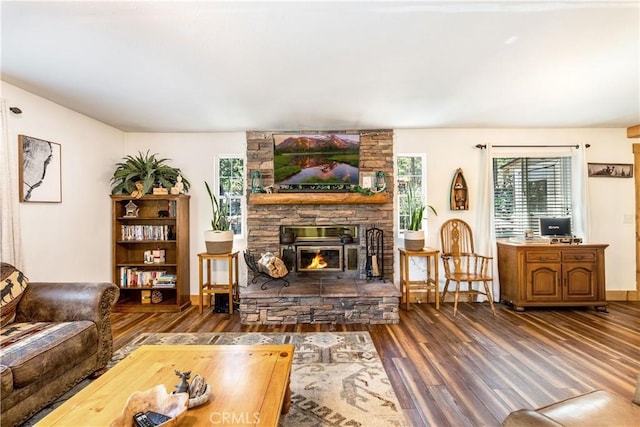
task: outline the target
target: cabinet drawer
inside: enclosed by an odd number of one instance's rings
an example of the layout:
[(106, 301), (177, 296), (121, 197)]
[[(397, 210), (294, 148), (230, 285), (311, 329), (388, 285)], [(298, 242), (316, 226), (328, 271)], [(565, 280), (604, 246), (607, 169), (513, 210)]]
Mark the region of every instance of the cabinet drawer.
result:
[(541, 251), (529, 252), (529, 250), (526, 254), (526, 262), (561, 262), (561, 256), (560, 252), (556, 251), (547, 251), (543, 252)]
[(567, 251), (563, 252), (563, 261), (573, 261), (592, 262), (596, 260), (596, 251), (586, 250), (588, 251)]

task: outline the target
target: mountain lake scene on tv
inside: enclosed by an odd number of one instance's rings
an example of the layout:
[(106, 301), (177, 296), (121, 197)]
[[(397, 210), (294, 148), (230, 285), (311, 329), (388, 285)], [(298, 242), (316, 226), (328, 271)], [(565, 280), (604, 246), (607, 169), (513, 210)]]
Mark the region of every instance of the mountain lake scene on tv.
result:
[(274, 135), (274, 182), (283, 188), (294, 189), (307, 188), (313, 190), (320, 190), (324, 187), (334, 189), (348, 189), (350, 185), (357, 185), (359, 181), (359, 150), (360, 144), (359, 135), (336, 134), (316, 135), (298, 134), (294, 135), (286, 134), (284, 135)]

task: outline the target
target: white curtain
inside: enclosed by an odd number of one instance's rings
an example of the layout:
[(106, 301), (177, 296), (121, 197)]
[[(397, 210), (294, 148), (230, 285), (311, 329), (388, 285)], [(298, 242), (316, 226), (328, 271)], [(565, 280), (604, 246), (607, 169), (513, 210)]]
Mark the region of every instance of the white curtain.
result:
[(478, 214), (474, 232), (475, 248), (477, 253), (488, 256), (493, 256), (492, 269), (494, 279), (492, 288), (493, 300), (498, 302), (499, 298), (499, 285), (497, 263), (497, 259), (494, 242), (496, 241), (493, 210), (494, 202), (493, 166), (492, 161), (493, 151), (491, 145), (487, 144), (486, 149), (482, 149), (481, 183), (478, 196), (480, 201)]
[(5, 100), (0, 100), (1, 127), (0, 132), (0, 205), (0, 260), (13, 265), (20, 270), (24, 269), (21, 239), (19, 209), (17, 157), (17, 140), (11, 149), (9, 138), (8, 119), (9, 121), (8, 110)]
[(589, 242), (590, 234), (589, 202), (588, 179), (588, 168), (586, 152), (587, 149), (586, 144), (580, 144), (578, 148), (573, 150), (572, 161), (572, 181), (573, 185), (572, 198), (572, 226), (574, 235), (582, 238), (584, 242)]
[(476, 251), (482, 254), (493, 256), (493, 295), (496, 302), (499, 298), (499, 292), (500, 288), (495, 247), (496, 238), (495, 233), (494, 206), (493, 157), (548, 157), (571, 156), (572, 162), (572, 218), (573, 234), (583, 238), (586, 243), (589, 237), (588, 192), (588, 173), (586, 157), (586, 144), (580, 144), (577, 148), (564, 146), (552, 147), (504, 147), (487, 145), (483, 152), (483, 182), (480, 189), (482, 201), (474, 235), (476, 242)]

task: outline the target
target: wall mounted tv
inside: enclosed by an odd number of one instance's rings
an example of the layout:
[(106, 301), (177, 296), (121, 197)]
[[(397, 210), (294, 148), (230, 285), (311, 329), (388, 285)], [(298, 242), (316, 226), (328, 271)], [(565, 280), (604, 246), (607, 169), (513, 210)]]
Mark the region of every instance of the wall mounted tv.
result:
[(274, 183), (281, 192), (332, 191), (349, 191), (352, 185), (359, 185), (359, 162), (360, 136), (356, 134), (274, 134)]
[(558, 237), (562, 236), (565, 237), (572, 236), (571, 217), (539, 217), (540, 227), (540, 235), (543, 237)]

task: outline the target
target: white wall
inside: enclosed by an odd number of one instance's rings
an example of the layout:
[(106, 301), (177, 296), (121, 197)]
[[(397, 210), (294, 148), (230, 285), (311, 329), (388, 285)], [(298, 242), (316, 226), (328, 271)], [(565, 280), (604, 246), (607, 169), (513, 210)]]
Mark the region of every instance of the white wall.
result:
[[(189, 192), (190, 202), (190, 295), (198, 295), (198, 267), (197, 254), (205, 251), (204, 231), (210, 229), (211, 213), (211, 205), (204, 184), (205, 179), (211, 186), (214, 181), (214, 167), (216, 155), (235, 155), (246, 156), (246, 132), (235, 132), (233, 133), (198, 133), (184, 134), (162, 133), (129, 133), (125, 135), (125, 153), (134, 155), (140, 151), (144, 152), (157, 153), (162, 158), (170, 158), (169, 164), (174, 167), (180, 168), (191, 185)], [(214, 278), (220, 283), (226, 283), (226, 264), (221, 262), (214, 266), (219, 274)], [(246, 283), (246, 266), (241, 255), (239, 259), (240, 273), (240, 284)], [(234, 249), (241, 251), (246, 247), (246, 241), (237, 239), (234, 243)]]
[[(212, 182), (214, 157), (221, 154), (246, 154), (245, 132), (183, 134), (125, 133), (0, 81), (2, 97), (9, 106), (19, 106), (23, 111), (22, 115), (9, 117), (9, 150), (17, 163), (17, 135), (23, 134), (62, 144), (62, 170), (63, 202), (58, 204), (22, 203), (20, 208), (26, 272), (32, 281), (111, 281), (110, 220), (110, 180), (115, 164), (125, 155), (150, 150), (170, 159), (173, 166), (180, 167), (191, 182), (191, 295), (197, 295), (197, 270), (196, 253), (204, 251), (203, 231), (209, 224), (209, 204), (203, 181)], [(395, 153), (425, 152), (427, 156), (428, 201), (437, 208), (439, 215), (429, 219), (427, 243), (437, 248), (439, 225), (454, 214), (448, 209), (450, 182), (457, 167), (463, 168), (470, 190), (470, 211), (454, 213), (474, 225), (478, 213), (477, 198), (480, 177), (481, 151), (475, 148), (475, 144), (573, 144), (585, 142), (591, 144), (586, 156), (590, 162), (633, 163), (632, 144), (624, 129), (422, 129), (418, 130), (395, 130)], [(634, 179), (590, 178), (591, 241), (611, 244), (606, 251), (607, 290), (635, 290)], [(236, 248), (243, 249), (246, 242), (236, 241)]]
[(110, 222), (111, 215), (109, 194), (110, 190), (109, 180), (113, 171), (113, 165), (122, 155), (124, 140), (123, 132), (22, 90), (5, 82), (0, 82), (1, 93), (8, 106), (18, 107), (24, 112), (20, 115), (10, 114), (8, 120), (10, 158), (17, 164), (18, 135), (22, 134), (61, 144), (62, 182), (62, 203), (20, 203), (21, 226), (24, 255), (24, 271), (31, 281), (111, 281), (110, 266), (111, 251), (109, 243), (111, 231)]
[[(439, 248), (438, 230), (441, 224), (452, 217), (462, 218), (473, 226), (477, 221), (479, 205), (478, 195), (481, 178), (481, 149), (474, 148), (476, 144), (513, 145), (557, 145), (587, 143), (592, 145), (587, 151), (587, 161), (602, 163), (633, 163), (632, 141), (626, 137), (626, 129), (423, 129), (419, 130), (394, 130), (394, 154), (424, 152), (427, 156), (427, 188), (428, 202), (438, 210), (438, 216), (429, 216), (427, 235), (427, 245)], [(611, 245), (605, 250), (607, 290), (635, 290), (635, 208), (633, 179), (589, 178), (590, 211), (591, 229), (591, 243), (607, 243)], [(457, 168), (462, 168), (469, 187), (470, 210), (465, 212), (449, 210), (449, 202), (451, 181)]]

